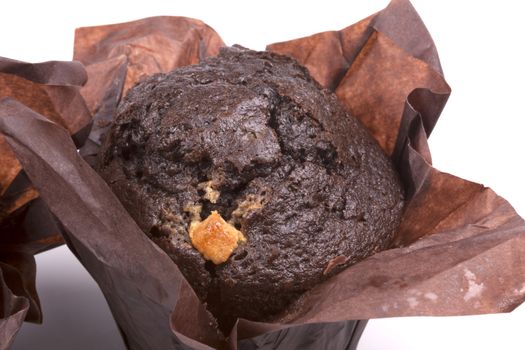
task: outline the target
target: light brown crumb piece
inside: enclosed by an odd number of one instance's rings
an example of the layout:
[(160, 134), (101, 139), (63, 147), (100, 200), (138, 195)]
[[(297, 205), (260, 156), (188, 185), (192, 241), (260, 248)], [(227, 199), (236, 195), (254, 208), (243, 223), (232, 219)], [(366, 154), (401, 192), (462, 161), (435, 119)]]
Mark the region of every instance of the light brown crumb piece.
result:
[(183, 211), (189, 213), (190, 215), (191, 222), (200, 222), (201, 220), (201, 216), (200, 216), (202, 209), (202, 205), (198, 204), (187, 204), (183, 209)]
[(212, 211), (210, 215), (202, 222), (192, 221), (189, 228), (189, 235), (193, 246), (203, 255), (205, 259), (210, 260), (217, 265), (227, 261), (230, 256), (237, 247), (239, 241), (244, 242), (246, 240), (242, 233), (223, 219), (216, 211)]
[(204, 190), (205, 194), (204, 192), (203, 198), (209, 201), (214, 204), (216, 203), (220, 195), (220, 192), (212, 187), (213, 185), (213, 180), (208, 181), (204, 182), (198, 184), (197, 188), (201, 190)]
[(232, 213), (230, 222), (234, 224), (240, 222), (240, 219), (249, 213), (262, 208), (265, 204), (266, 198), (260, 195), (248, 194), (247, 196), (238, 206)]

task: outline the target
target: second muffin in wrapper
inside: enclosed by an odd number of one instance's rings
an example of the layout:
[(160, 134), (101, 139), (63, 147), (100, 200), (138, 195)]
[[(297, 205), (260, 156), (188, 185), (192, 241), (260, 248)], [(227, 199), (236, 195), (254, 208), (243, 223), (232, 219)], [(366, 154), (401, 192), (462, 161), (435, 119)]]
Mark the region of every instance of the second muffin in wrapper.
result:
[[(313, 327), (321, 327), (319, 339), (337, 343), (337, 334), (349, 337), (356, 331), (355, 324), (329, 322), (403, 315), (457, 315), (509, 311), (524, 301), (524, 266), (514, 263), (525, 249), (523, 221), (506, 201), (487, 188), (438, 171), (430, 166), (430, 154), (426, 141), (451, 91), (443, 79), (436, 52), (429, 35), (410, 4), (405, 1), (394, 1), (383, 11), (341, 31), (316, 34), (311, 37), (268, 46), (270, 50), (294, 56), (324, 86), (334, 90), (345, 106), (365, 124), (398, 166), (408, 197), (405, 214), (396, 237), (397, 247), (380, 253), (349, 268), (306, 293), (273, 323), (263, 324), (240, 319), (227, 341), (232, 348), (259, 343), (262, 333), (271, 344), (270, 333), (293, 325), (310, 324), (280, 334), (282, 339), (293, 340), (288, 346), (307, 346), (300, 342)], [(217, 333), (212, 320), (176, 267), (166, 255), (148, 241), (100, 178), (79, 157), (68, 134), (48, 122), (32, 118), (32, 113), (16, 102), (3, 100), (0, 128), (42, 198), (64, 227), (66, 242), (99, 283), (131, 349), (167, 348), (182, 344), (197, 348), (220, 347), (225, 345), (224, 337)], [(90, 79), (82, 92), (95, 117), (94, 131), (82, 152), (87, 157), (96, 153), (97, 143), (121, 96), (143, 74), (152, 74), (156, 68), (166, 72), (178, 66), (198, 62), (201, 57), (215, 54), (222, 43), (214, 32), (200, 22), (181, 18), (160, 17), (126, 24), (77, 30), (76, 57), (86, 65)], [(167, 42), (173, 43), (168, 55), (162, 56)], [(86, 54), (94, 44), (96, 40), (98, 51)], [(312, 340), (311, 346), (321, 346)]]

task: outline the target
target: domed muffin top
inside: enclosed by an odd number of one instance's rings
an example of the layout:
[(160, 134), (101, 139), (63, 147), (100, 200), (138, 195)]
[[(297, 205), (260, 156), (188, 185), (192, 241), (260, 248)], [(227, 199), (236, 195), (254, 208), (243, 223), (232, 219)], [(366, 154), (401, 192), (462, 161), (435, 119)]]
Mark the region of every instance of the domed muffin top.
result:
[[(334, 94), (321, 88), (300, 65), (290, 58), (267, 52), (256, 52), (237, 47), (222, 49), (220, 55), (193, 66), (184, 67), (167, 74), (153, 75), (130, 90), (118, 109), (118, 115), (106, 140), (100, 160), (100, 172), (142, 229), (172, 257), (198, 294), (217, 313), (260, 320), (282, 309), (291, 299), (343, 268), (388, 246), (400, 219), (403, 203), (403, 192), (389, 159), (357, 120), (350, 116), (338, 102)], [(190, 236), (210, 215), (230, 230), (231, 254), (213, 264), (206, 252), (200, 251)]]

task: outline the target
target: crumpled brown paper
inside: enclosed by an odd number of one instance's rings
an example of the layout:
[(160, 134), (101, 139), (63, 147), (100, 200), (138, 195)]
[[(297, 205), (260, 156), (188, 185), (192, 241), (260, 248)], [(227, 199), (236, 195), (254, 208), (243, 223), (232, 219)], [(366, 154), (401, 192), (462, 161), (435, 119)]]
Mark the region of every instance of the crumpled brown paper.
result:
[[(82, 66), (76, 62), (46, 62), (38, 64), (31, 64), (0, 57), (0, 98), (11, 97), (19, 101), (35, 111), (66, 128), (74, 138), (78, 145), (82, 144), (89, 132), (91, 117), (79, 92), (79, 87), (85, 83), (87, 76)], [(0, 221), (38, 196), (37, 192), (27, 181), (23, 181), (21, 173), (21, 166), (1, 135), (0, 136), (0, 194), (2, 198), (0, 209)]]
[[(334, 90), (344, 105), (365, 124), (380, 144), (392, 157), (401, 175), (407, 194), (406, 210), (393, 247), (349, 268), (306, 293), (270, 324), (240, 319), (227, 339), (216, 331), (212, 319), (171, 260), (143, 235), (106, 185), (78, 155), (67, 133), (13, 100), (0, 102), (0, 128), (41, 197), (64, 227), (68, 245), (99, 284), (131, 349), (191, 347), (201, 349), (228, 347), (232, 349), (311, 347), (355, 348), (364, 323), (353, 321), (379, 317), (410, 315), (459, 315), (510, 311), (525, 299), (525, 223), (505, 200), (483, 186), (440, 172), (432, 167), (427, 140), (451, 91), (444, 80), (436, 50), (426, 29), (408, 1), (394, 0), (386, 9), (338, 32), (329, 32), (287, 42), (270, 45), (267, 49), (294, 56), (327, 88)], [(82, 154), (91, 160), (123, 91), (144, 74), (169, 70), (179, 65), (189, 64), (216, 51), (223, 41), (201, 22), (180, 18), (160, 17), (120, 25), (86, 28), (77, 31), (74, 57), (86, 64), (88, 73), (99, 72), (81, 92), (99, 123)], [(182, 58), (188, 50), (197, 50), (192, 59)], [(94, 54), (88, 47), (102, 48)], [(171, 64), (163, 65), (165, 57), (169, 57)]]
[[(0, 264), (2, 275), (0, 286), (3, 292), (3, 306), (0, 310), (0, 329), (2, 336), (1, 344), (7, 346), (11, 343), (24, 318), (29, 321), (40, 322), (42, 318), (39, 301), (35, 288), (35, 279), (36, 269), (33, 255), (63, 243), (59, 227), (36, 190), (27, 177), (20, 163), (3, 136), (0, 133)], [(81, 64), (74, 62), (58, 62), (54, 61), (35, 64), (27, 63), (0, 57), (0, 100), (7, 97), (14, 98), (54, 122), (66, 128), (77, 145), (81, 145), (89, 133), (91, 117), (79, 92), (80, 87), (88, 79)]]

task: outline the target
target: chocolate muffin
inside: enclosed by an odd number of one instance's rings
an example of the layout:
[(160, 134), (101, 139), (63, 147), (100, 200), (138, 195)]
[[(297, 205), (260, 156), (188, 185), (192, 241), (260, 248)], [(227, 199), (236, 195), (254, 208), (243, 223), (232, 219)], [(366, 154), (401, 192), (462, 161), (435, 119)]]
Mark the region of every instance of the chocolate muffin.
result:
[(347, 113), (332, 93), (324, 89), (294, 59), (267, 52), (256, 52), (237, 47), (223, 49), (217, 57), (164, 74), (153, 75), (131, 89), (119, 106), (117, 116), (100, 154), (99, 171), (144, 232), (173, 259), (198, 294), (226, 329), (237, 316), (253, 320), (265, 320), (283, 309), (291, 300), (320, 282), (373, 253), (388, 247), (400, 220), (403, 204), (403, 192), (398, 178), (388, 158), (359, 122)]

